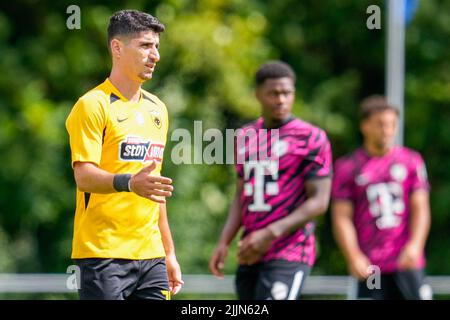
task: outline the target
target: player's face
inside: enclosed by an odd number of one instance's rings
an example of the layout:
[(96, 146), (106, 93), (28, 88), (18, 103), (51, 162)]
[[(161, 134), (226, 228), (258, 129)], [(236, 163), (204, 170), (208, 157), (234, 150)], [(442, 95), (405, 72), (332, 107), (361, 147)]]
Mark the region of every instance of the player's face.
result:
[(291, 114), (292, 107), (295, 97), (295, 88), (292, 78), (285, 77), (281, 78), (268, 79), (256, 89), (256, 96), (261, 104), (263, 117), (272, 121), (281, 121), (287, 119)]
[(135, 37), (124, 43), (121, 58), (121, 63), (125, 70), (129, 78), (133, 79), (140, 82), (144, 82), (147, 80), (151, 79), (157, 63), (160, 59), (159, 50), (159, 34), (153, 31), (142, 31)]
[(373, 146), (378, 149), (384, 149), (389, 147), (393, 145), (397, 128), (398, 118), (397, 113), (389, 109), (384, 111), (376, 112), (371, 115), (368, 119), (364, 120), (361, 124), (361, 130), (365, 140), (365, 142)]

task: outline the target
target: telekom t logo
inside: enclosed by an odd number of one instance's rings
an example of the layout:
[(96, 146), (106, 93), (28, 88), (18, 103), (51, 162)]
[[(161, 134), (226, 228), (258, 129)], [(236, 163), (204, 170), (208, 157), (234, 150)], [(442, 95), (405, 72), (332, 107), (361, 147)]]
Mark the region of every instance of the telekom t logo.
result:
[[(251, 172), (254, 171), (254, 183), (246, 182), (244, 185), (244, 194), (247, 196), (253, 196), (253, 203), (248, 206), (249, 211), (270, 211), (272, 206), (264, 202), (264, 196), (265, 194), (273, 196), (279, 194), (278, 185), (276, 181), (278, 178), (278, 169), (279, 161), (262, 160), (264, 161), (251, 161), (244, 164), (244, 177), (245, 181), (249, 180)], [(275, 181), (265, 183), (265, 175), (270, 175)]]
[(388, 183), (381, 183), (369, 185), (366, 191), (370, 212), (372, 216), (377, 217), (376, 224), (379, 229), (385, 229), (397, 227), (401, 222), (400, 214), (404, 212), (405, 206), (403, 199), (403, 190), (401, 186), (398, 182), (390, 182)]

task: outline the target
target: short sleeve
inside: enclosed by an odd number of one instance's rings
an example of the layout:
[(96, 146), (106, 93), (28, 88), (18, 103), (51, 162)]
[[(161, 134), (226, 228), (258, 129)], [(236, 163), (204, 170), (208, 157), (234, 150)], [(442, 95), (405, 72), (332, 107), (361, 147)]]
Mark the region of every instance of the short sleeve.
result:
[(305, 159), (311, 163), (308, 172), (305, 177), (306, 180), (310, 179), (326, 177), (331, 177), (332, 173), (332, 159), (331, 146), (326, 134), (323, 130), (318, 130), (315, 136), (311, 137), (312, 142), (310, 142), (309, 151)]
[(242, 129), (238, 129), (238, 133), (236, 137), (235, 135), (234, 142), (234, 149), (235, 169), (236, 173), (239, 178), (243, 178), (244, 176), (244, 166), (243, 166), (245, 159), (245, 149), (244, 145), (240, 145), (246, 141), (242, 139), (246, 135), (244, 135)]
[(69, 134), (72, 162), (72, 166), (76, 161), (85, 162), (91, 162), (99, 165), (101, 160), (103, 136), (106, 124), (105, 114), (99, 101), (86, 98), (80, 98), (72, 109), (66, 121), (66, 128)]
[(165, 134), (165, 145), (167, 141), (167, 137), (169, 133), (170, 123), (169, 115), (167, 105), (166, 107), (165, 103), (161, 102), (162, 105), (164, 110), (165, 118), (165, 123), (166, 127)]
[(353, 177), (352, 172), (353, 171), (349, 163), (345, 158), (340, 158), (342, 159), (337, 160), (334, 166), (334, 174), (332, 184), (332, 189), (331, 196), (333, 200), (352, 200)]
[(244, 160), (245, 155), (242, 155), (241, 151), (238, 149), (238, 145), (239, 137), (236, 137), (234, 140), (234, 153), (235, 165), (234, 167), (236, 171), (237, 176), (240, 178), (244, 178)]
[(152, 101), (153, 103), (157, 105), (161, 112), (163, 116), (162, 115), (163, 125), (165, 130), (166, 138), (169, 131), (169, 124), (170, 126), (169, 118), (168, 109), (166, 105), (161, 99), (156, 96), (149, 93), (150, 92), (145, 92), (148, 100)]
[(411, 192), (416, 191), (414, 190), (422, 189), (429, 190), (430, 188), (427, 172), (426, 166), (420, 154), (416, 153), (412, 158), (413, 159), (412, 166), (410, 169)]
[[(164, 144), (166, 145), (170, 122), (169, 124), (169, 118), (167, 106), (166, 107), (165, 103), (160, 100), (159, 99), (162, 109), (163, 109), (164, 117), (165, 133)], [(164, 160), (160, 164), (160, 173), (163, 169), (163, 168)], [(166, 151), (166, 148), (165, 149)]]

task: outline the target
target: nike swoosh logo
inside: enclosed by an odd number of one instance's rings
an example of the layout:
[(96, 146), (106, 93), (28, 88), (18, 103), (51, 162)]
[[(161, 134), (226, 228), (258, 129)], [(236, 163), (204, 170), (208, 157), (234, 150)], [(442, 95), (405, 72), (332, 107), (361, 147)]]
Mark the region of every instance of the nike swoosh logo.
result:
[(129, 118), (125, 118), (121, 119), (117, 118), (117, 122), (121, 123), (122, 122), (128, 119)]

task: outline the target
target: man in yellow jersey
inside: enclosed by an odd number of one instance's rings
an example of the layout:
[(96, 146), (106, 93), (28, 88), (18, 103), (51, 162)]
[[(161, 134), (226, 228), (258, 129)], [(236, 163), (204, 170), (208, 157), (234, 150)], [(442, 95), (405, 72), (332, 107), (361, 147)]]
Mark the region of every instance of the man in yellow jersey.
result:
[(66, 121), (66, 125), (70, 138), (72, 161), (77, 188), (77, 199), (74, 226), (72, 257), (81, 269), (80, 299), (170, 299), (170, 294), (176, 294), (183, 284), (166, 213), (165, 197), (170, 197), (173, 190), (171, 179), (160, 175), (169, 122), (166, 107), (158, 98), (141, 88), (142, 83), (150, 79), (159, 60), (159, 35), (166, 28), (154, 16), (135, 10), (124, 10), (115, 13), (110, 19), (108, 29), (108, 43), (112, 58), (112, 69), (108, 79), (82, 96), (76, 103)]

